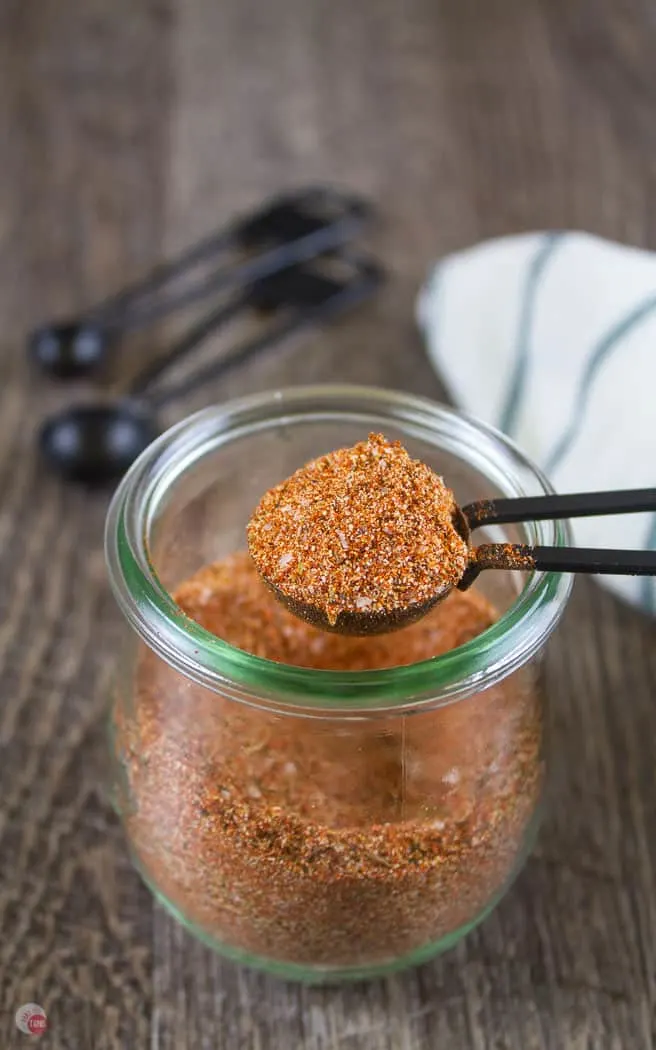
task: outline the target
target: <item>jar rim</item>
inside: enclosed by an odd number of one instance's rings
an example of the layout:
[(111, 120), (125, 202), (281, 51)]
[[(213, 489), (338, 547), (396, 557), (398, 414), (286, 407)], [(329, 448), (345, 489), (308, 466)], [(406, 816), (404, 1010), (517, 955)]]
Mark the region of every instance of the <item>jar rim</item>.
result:
[[(329, 714), (405, 708), (446, 703), (483, 690), (524, 664), (541, 648), (561, 617), (571, 590), (572, 576), (550, 573), (531, 573), (510, 608), (481, 635), (446, 653), (417, 663), (369, 671), (326, 671), (281, 664), (238, 649), (187, 617), (160, 581), (149, 556), (149, 535), (159, 508), (177, 480), (201, 458), (224, 443), (260, 429), (306, 419), (356, 419), (364, 413), (385, 414), (388, 422), (403, 426), (407, 433), (425, 439), (454, 430), (453, 447), (475, 459), (481, 472), (495, 460), (495, 481), (509, 497), (553, 492), (544, 474), (502, 433), (464, 413), (415, 395), (378, 388), (348, 385), (297, 386), (253, 395), (201, 410), (168, 429), (143, 452), (122, 480), (109, 507), (104, 540), (111, 587), (124, 616), (145, 643), (185, 676), (217, 692), (251, 704)], [(532, 542), (558, 547), (570, 541), (568, 522), (530, 523)]]

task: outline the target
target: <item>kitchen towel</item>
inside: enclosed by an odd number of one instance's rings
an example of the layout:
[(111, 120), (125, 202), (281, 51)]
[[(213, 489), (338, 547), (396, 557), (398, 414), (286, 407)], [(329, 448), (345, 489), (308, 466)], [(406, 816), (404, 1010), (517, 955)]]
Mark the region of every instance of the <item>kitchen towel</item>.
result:
[[(495, 239), (446, 257), (435, 265), (418, 298), (417, 314), (431, 360), (455, 402), (465, 410), (505, 432), (545, 471), (558, 491), (569, 492), (656, 486), (656, 254), (614, 243), (581, 232), (537, 232)], [(656, 548), (656, 513), (574, 520), (574, 544), (593, 547)], [(656, 577), (596, 577), (621, 597), (656, 614)]]

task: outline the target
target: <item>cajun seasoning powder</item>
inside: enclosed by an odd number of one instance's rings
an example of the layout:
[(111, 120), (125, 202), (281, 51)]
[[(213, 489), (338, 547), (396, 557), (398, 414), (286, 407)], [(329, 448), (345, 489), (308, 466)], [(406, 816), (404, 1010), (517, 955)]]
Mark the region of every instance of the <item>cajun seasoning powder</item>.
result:
[[(501, 892), (522, 859), (542, 786), (541, 711), (532, 668), (524, 667), (482, 692), (429, 710), (385, 710), (351, 717), (335, 705), (319, 717), (298, 709), (240, 703), (188, 680), (144, 646), (139, 659), (136, 691), (116, 700), (113, 734), (122, 769), (121, 804), (136, 859), (147, 880), (183, 920), (241, 959), (301, 968), (304, 974), (327, 975), (421, 959), (481, 917)], [(205, 567), (177, 588), (175, 598), (185, 615), (232, 645), (263, 658), (316, 671), (364, 671), (402, 666), (441, 655), (481, 634), (495, 619), (495, 610), (478, 593), (455, 591), (418, 623), (392, 634), (358, 639), (322, 632), (295, 618), (271, 595), (246, 552)], [(354, 519), (347, 520), (345, 543), (365, 550)], [(387, 601), (393, 592), (381, 585), (371, 600)], [(371, 439), (365, 457), (382, 451), (381, 439)], [(339, 600), (358, 592), (352, 575)], [(291, 501), (290, 522), (299, 506), (297, 490)], [(325, 555), (336, 552), (332, 531)]]
[(330, 453), (310, 462), (264, 495), (253, 515), (247, 530), (250, 553), (261, 575), (289, 601), (324, 612), (329, 624), (334, 625), (340, 613), (393, 614), (413, 606), (422, 606), (460, 580), (468, 563), (468, 547), (451, 522), (456, 503), (452, 493), (427, 465), (410, 457), (399, 441), (388, 441), (380, 434), (372, 433), (366, 441)]

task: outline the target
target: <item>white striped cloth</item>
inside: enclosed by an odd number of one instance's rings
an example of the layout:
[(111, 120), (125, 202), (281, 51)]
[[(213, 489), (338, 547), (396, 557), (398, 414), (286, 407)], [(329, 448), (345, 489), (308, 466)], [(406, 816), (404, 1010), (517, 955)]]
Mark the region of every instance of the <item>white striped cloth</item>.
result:
[[(656, 255), (577, 232), (540, 232), (496, 239), (447, 257), (435, 266), (418, 298), (417, 313), (430, 358), (457, 405), (507, 433), (548, 475), (558, 491), (565, 492), (656, 486)], [(575, 543), (579, 546), (656, 549), (656, 514), (574, 520)], [(630, 602), (656, 614), (656, 578), (598, 577), (599, 581)]]

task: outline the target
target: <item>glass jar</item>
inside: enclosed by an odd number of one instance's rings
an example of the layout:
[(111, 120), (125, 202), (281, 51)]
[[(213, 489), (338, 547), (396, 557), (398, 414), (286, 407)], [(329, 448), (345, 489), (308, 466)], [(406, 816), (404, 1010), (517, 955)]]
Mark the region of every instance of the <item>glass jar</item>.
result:
[[(410, 395), (366, 388), (331, 386), (276, 391), (204, 410), (172, 428), (147, 449), (120, 484), (108, 516), (106, 546), (111, 585), (128, 625), (115, 681), (111, 725), (115, 775), (114, 800), (125, 826), (136, 865), (159, 901), (197, 936), (235, 960), (293, 979), (317, 982), (369, 976), (415, 964), (452, 945), (490, 911), (520, 869), (535, 837), (544, 779), (543, 710), (539, 669), (541, 653), (566, 604), (572, 580), (564, 575), (485, 572), (476, 584), (496, 606), (498, 619), (478, 636), (445, 654), (408, 665), (370, 671), (316, 670), (275, 662), (235, 648), (187, 617), (171, 596), (177, 586), (205, 566), (245, 547), (245, 523), (264, 491), (316, 456), (380, 430), (444, 476), (460, 504), (483, 498), (539, 494), (551, 491), (545, 478), (500, 434), (454, 411)], [(551, 545), (568, 542), (567, 524), (546, 522), (489, 529), (479, 537)]]

